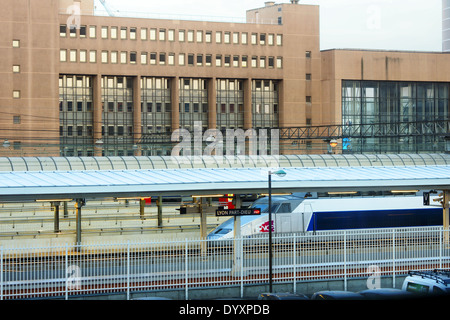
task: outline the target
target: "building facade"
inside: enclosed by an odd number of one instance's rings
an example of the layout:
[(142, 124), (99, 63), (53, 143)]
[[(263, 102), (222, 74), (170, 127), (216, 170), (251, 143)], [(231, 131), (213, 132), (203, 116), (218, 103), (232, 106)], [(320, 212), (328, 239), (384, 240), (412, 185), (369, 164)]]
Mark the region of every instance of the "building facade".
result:
[[(93, 0), (5, 0), (0, 15), (0, 79), (2, 83), (0, 97), (2, 155), (51, 155), (55, 156), (130, 155), (168, 155), (171, 151), (170, 135), (177, 129), (184, 128), (192, 131), (195, 123), (200, 123), (203, 129), (250, 129), (302, 127), (348, 123), (429, 119), (431, 109), (435, 118), (448, 117), (448, 88), (450, 77), (444, 71), (450, 60), (446, 54), (382, 52), (342, 50), (320, 51), (319, 6), (267, 2), (260, 8), (247, 11), (247, 23), (229, 23), (95, 16)], [(327, 148), (323, 140), (286, 140), (282, 141), (280, 151), (284, 153), (326, 152)], [(385, 151), (370, 147), (377, 141), (353, 142), (354, 151)], [(430, 108), (429, 101), (411, 93), (433, 90), (434, 103)], [(385, 90), (395, 91), (396, 102), (386, 104)], [(370, 93), (376, 101), (370, 108), (366, 101)], [(406, 100), (414, 104), (414, 112), (404, 106)], [(404, 99), (401, 95), (407, 91), (409, 95)], [(311, 147), (316, 142), (320, 150)]]

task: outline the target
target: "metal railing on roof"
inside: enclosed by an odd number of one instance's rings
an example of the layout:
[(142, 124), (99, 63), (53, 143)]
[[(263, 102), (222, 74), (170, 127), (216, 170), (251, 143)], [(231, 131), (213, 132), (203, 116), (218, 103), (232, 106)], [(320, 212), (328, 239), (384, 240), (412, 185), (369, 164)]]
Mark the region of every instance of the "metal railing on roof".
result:
[(204, 168), (229, 168), (288, 167), (323, 167), (398, 166), (421, 166), (450, 165), (450, 154), (330, 154), (321, 155), (291, 155), (269, 156), (227, 156), (219, 157), (209, 156), (191, 158), (187, 157), (155, 156), (134, 156), (92, 157), (0, 157), (0, 171), (55, 171), (118, 170), (163, 169)]

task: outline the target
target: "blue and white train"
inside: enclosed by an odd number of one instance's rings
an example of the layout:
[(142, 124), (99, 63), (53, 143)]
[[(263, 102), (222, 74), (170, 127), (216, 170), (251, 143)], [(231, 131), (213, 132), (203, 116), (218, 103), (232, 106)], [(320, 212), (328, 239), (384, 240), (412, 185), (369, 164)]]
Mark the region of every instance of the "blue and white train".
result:
[[(272, 231), (278, 233), (292, 233), (314, 231), (383, 228), (430, 226), (438, 226), (443, 224), (443, 213), (442, 208), (435, 206), (424, 206), (422, 196), (399, 196), (332, 198), (305, 198), (305, 194), (295, 194), (288, 196), (272, 196)], [(269, 232), (268, 213), (268, 198), (264, 197), (255, 201), (251, 207), (261, 209), (262, 214), (258, 216), (241, 216), (241, 237), (248, 237)], [(217, 240), (234, 238), (234, 219), (230, 218), (208, 234), (208, 240)]]

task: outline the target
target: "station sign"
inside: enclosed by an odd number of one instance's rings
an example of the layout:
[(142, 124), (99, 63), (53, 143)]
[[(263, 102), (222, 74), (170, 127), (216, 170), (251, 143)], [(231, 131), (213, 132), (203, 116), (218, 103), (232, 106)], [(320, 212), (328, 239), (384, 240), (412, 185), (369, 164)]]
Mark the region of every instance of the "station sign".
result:
[(259, 209), (253, 208), (251, 209), (220, 209), (216, 210), (216, 216), (244, 216), (259, 215), (261, 214), (261, 210)]

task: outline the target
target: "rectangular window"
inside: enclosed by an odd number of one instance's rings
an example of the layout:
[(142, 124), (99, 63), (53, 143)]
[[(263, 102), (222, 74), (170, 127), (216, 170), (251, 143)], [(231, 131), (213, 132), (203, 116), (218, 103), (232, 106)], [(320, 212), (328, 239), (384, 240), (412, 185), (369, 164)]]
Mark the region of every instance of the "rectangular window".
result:
[(121, 52), (120, 57), (121, 64), (126, 64), (127, 62), (127, 52)]
[(216, 31), (216, 43), (218, 43), (218, 44), (222, 42), (222, 33), (218, 31), (217, 33)]
[(222, 63), (222, 55), (216, 55), (216, 65), (217, 67), (221, 67)]
[(108, 63), (108, 51), (102, 51), (101, 58), (102, 63)]
[(246, 33), (242, 33), (241, 36), (241, 43), (246, 45), (247, 43), (248, 45), (248, 34)]
[(132, 64), (136, 64), (137, 62), (137, 53), (135, 52), (130, 52), (130, 63)]
[(171, 29), (169, 30), (168, 31), (168, 41), (172, 42), (175, 41), (175, 30)]
[(84, 26), (80, 26), (80, 38), (86, 38), (87, 33), (86, 28), (88, 27)]
[(61, 49), (60, 52), (60, 62), (66, 62), (67, 60), (67, 50), (63, 49)]
[(157, 54), (153, 52), (151, 53), (150, 54), (150, 64), (152, 65), (156, 65)]
[(247, 68), (248, 66), (248, 57), (246, 56), (242, 56), (242, 63), (241, 63), (243, 68)]
[(212, 56), (211, 54), (207, 54), (205, 57), (205, 65), (207, 66), (211, 66), (212, 64)]
[(202, 54), (198, 54), (197, 57), (197, 66), (202, 66), (203, 64), (203, 56)]
[(282, 67), (282, 57), (277, 57), (277, 68), (281, 69)]
[(79, 55), (80, 53), (80, 55), (79, 59), (81, 63), (86, 63), (87, 61), (87, 50), (80, 50)]
[(13, 90), (13, 98), (15, 99), (19, 99), (21, 97), (21, 93), (20, 90)]
[(165, 65), (166, 63), (166, 53), (160, 53), (159, 56), (159, 64), (161, 65)]
[(234, 32), (233, 35), (233, 44), (239, 44), (239, 34), (238, 32)]
[(117, 64), (118, 62), (118, 52), (116, 51), (112, 51), (111, 54), (111, 63), (113, 64)]
[(278, 34), (276, 38), (277, 44), (278, 46), (282, 46), (282, 35)]
[(111, 27), (110, 29), (111, 39), (118, 39), (118, 27)]
[(77, 62), (77, 50), (70, 50), (69, 58), (70, 62)]
[(203, 41), (203, 31), (197, 31), (197, 35), (196, 40), (198, 43), (202, 43)]
[(231, 62), (231, 57), (229, 55), (225, 55), (224, 58), (224, 65), (225, 67), (229, 67)]
[(12, 68), (13, 72), (14, 73), (20, 73), (20, 65), (13, 65), (13, 70)]
[(147, 35), (148, 31), (147, 28), (141, 28), (141, 33), (140, 37), (142, 41), (143, 39), (143, 41), (147, 40)]
[(161, 41), (165, 41), (166, 39), (166, 29), (160, 29), (159, 32), (159, 40)]
[(179, 62), (178, 62), (180, 66), (184, 66), (185, 64), (185, 55), (184, 53), (180, 53), (179, 56)]
[(194, 54), (188, 54), (188, 64), (189, 66), (193, 66), (194, 64)]
[(146, 52), (142, 52), (141, 55), (141, 63), (142, 65), (146, 65), (147, 63), (147, 54)]
[(266, 43), (266, 34), (260, 34), (260, 45), (265, 45)]
[(256, 33), (252, 33), (251, 38), (251, 43), (252, 45), (256, 45), (257, 43), (257, 35)]
[(96, 56), (96, 52), (95, 50), (91, 50), (89, 54), (90, 56), (89, 60), (90, 60), (91, 63), (96, 63), (97, 61)]
[(224, 35), (224, 42), (225, 44), (229, 44), (231, 40), (230, 38), (231, 38), (230, 32), (225, 32)]
[(66, 37), (67, 35), (67, 25), (60, 25), (60, 37)]
[(190, 42), (194, 42), (194, 31), (192, 30), (188, 30), (187, 41)]
[(103, 26), (101, 29), (101, 38), (104, 39), (108, 39), (108, 28), (107, 26)]
[(206, 31), (205, 36), (205, 42), (207, 43), (211, 43), (212, 39), (212, 31)]
[(169, 53), (168, 58), (168, 65), (174, 65), (175, 63), (175, 53)]
[(178, 36), (178, 40), (181, 42), (184, 42), (185, 40), (185, 30), (179, 30)]
[(121, 38), (122, 40), (126, 40), (127, 38), (127, 27), (122, 27), (120, 33), (121, 31)]
[(239, 67), (239, 56), (235, 55), (234, 57), (233, 55), (233, 67)]
[(136, 40), (137, 36), (137, 29), (133, 27), (131, 28), (130, 29), (130, 39), (132, 40)]
[(153, 29), (150, 29), (150, 40), (155, 41), (156, 41), (156, 34), (157, 30), (155, 28), (151, 28)]
[(273, 46), (274, 44), (274, 34), (269, 34), (268, 37), (268, 45)]
[(95, 39), (96, 37), (96, 26), (89, 26), (89, 36), (91, 39)]

